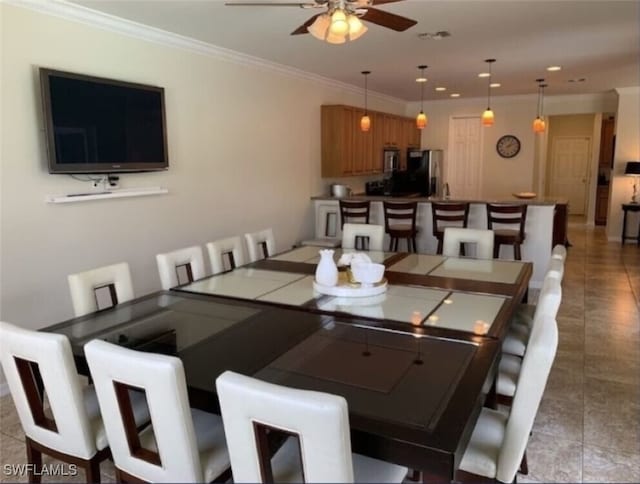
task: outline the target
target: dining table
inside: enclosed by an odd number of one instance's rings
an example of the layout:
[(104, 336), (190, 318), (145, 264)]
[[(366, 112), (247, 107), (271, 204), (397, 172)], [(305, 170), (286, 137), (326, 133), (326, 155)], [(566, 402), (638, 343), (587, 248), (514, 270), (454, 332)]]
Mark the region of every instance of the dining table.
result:
[[(456, 258), (435, 255), (377, 252), (366, 252), (371, 260), (385, 265), (386, 292), (370, 297), (331, 296), (314, 291), (314, 272), (319, 259), (318, 248), (301, 247), (225, 272), (119, 304), (111, 308), (53, 325), (43, 330), (67, 335), (80, 373), (88, 374), (82, 346), (96, 338), (134, 349), (178, 356), (183, 363), (191, 406), (208, 411), (219, 412), (214, 380), (224, 371), (231, 370), (280, 385), (341, 395), (348, 401), (352, 451), (421, 471), (424, 482), (453, 480), (482, 407), (491, 399), (501, 352), (502, 341), (518, 305), (526, 293), (532, 268), (529, 262)], [(337, 260), (342, 253), (339, 248), (334, 254)]]

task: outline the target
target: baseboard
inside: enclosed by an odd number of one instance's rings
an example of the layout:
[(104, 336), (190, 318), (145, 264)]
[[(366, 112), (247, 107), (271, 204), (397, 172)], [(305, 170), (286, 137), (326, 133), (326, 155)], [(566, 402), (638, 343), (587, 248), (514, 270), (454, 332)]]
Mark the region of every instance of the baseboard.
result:
[(2, 382), (4, 383), (0, 383), (0, 397), (3, 397), (9, 394), (10, 393), (8, 383), (6, 382)]
[(621, 242), (621, 240), (622, 240), (620, 236), (608, 236), (607, 240), (610, 242)]

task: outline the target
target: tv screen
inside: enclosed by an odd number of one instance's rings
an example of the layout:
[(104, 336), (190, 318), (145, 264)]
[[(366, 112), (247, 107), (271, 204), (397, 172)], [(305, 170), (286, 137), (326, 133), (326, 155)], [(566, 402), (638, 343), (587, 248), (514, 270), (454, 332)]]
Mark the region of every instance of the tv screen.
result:
[(80, 174), (93, 173), (114, 173), (164, 170), (168, 168), (166, 129), (163, 88), (64, 72), (41, 68), (40, 73), (50, 173)]

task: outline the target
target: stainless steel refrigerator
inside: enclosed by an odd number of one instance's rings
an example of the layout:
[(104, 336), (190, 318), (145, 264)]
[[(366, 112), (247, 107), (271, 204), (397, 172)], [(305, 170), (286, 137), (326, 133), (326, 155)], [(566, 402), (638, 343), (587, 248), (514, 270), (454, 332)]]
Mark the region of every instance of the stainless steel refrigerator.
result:
[(429, 196), (442, 197), (443, 173), (443, 150), (423, 150), (409, 149), (407, 153), (407, 168), (406, 172), (407, 182), (414, 190), (424, 196)]

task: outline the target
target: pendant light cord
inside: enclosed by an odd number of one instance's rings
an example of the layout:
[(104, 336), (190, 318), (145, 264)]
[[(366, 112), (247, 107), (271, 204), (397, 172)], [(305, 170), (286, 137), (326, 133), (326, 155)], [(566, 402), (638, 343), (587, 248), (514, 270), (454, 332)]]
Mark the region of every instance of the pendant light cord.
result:
[(490, 110), (491, 90), (492, 70), (492, 62), (489, 62), (489, 68), (488, 87), (488, 108), (486, 109)]

